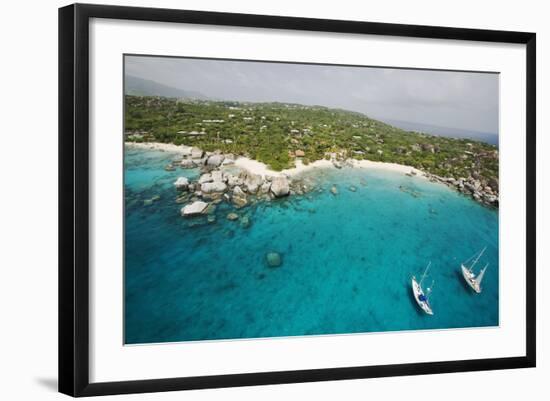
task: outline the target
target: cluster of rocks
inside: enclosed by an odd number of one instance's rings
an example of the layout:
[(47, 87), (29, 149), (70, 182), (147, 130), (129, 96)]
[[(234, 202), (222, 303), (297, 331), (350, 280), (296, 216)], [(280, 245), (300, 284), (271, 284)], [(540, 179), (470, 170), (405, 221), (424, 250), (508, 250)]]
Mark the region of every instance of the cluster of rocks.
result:
[(472, 197), (475, 200), (488, 206), (498, 207), (499, 203), (499, 183), (498, 179), (491, 179), (487, 180), (474, 171), (473, 174), (466, 178), (462, 177), (457, 179), (453, 177), (443, 177), (436, 175), (427, 173), (425, 174), (427, 178), (434, 182), (440, 182), (449, 186), (457, 190), (462, 193)]
[(167, 165), (166, 169), (169, 170), (178, 166), (185, 169), (197, 168), (198, 167), (216, 168), (225, 165), (233, 164), (235, 159), (234, 154), (222, 154), (219, 152), (205, 152), (201, 149), (196, 147), (182, 147), (182, 157), (174, 160), (171, 165)]
[[(186, 204), (181, 210), (182, 216), (192, 216), (207, 213), (209, 205), (215, 205), (224, 201), (232, 203), (236, 209), (244, 207), (260, 198), (266, 199), (281, 198), (287, 196), (291, 193), (291, 184), (288, 178), (282, 175), (273, 177), (254, 174), (243, 170), (236, 174), (227, 171), (222, 168), (226, 160), (234, 160), (225, 155), (216, 153), (208, 155), (201, 155), (197, 152), (190, 154), (190, 158), (184, 158), (179, 162), (187, 167), (189, 161), (197, 166), (201, 165), (202, 173), (198, 180), (191, 182), (187, 177), (179, 177), (174, 183), (174, 187), (180, 192), (176, 202)], [(233, 216), (227, 217), (231, 220), (236, 220)]]

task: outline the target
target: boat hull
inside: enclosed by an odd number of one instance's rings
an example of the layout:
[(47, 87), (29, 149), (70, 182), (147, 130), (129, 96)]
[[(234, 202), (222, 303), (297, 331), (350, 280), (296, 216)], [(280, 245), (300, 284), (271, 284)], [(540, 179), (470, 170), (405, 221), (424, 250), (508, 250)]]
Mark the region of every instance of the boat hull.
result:
[(411, 283), (412, 288), (414, 297), (418, 305), (425, 313), (429, 315), (433, 315), (433, 312), (428, 302), (420, 299), (420, 296), (424, 296), (423, 290), (415, 279), (416, 278), (412, 278)]
[(462, 274), (464, 279), (469, 286), (473, 290), (477, 293), (481, 293), (481, 288), (478, 282), (475, 280), (476, 276), (472, 273), (463, 265), (461, 265)]

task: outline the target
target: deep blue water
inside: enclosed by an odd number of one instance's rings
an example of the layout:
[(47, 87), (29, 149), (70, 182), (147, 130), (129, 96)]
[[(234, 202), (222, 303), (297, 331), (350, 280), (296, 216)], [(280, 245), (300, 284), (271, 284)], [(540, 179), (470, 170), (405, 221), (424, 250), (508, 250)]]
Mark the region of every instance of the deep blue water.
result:
[[(125, 158), (125, 342), (129, 344), (158, 342), (373, 332), (404, 330), (495, 326), (499, 324), (498, 273), (498, 212), (484, 207), (440, 184), (394, 172), (360, 169), (328, 169), (304, 175), (305, 180), (316, 188), (306, 195), (256, 204), (236, 211), (249, 217), (252, 226), (244, 229), (239, 222), (226, 220), (227, 213), (234, 210), (227, 204), (218, 205), (215, 224), (202, 217), (191, 219), (181, 217), (179, 211), (182, 205), (175, 203), (176, 192), (172, 184), (178, 176), (198, 177), (198, 170), (164, 171), (164, 167), (174, 156), (167, 153), (126, 148)], [(485, 246), (489, 247), (482, 261), (490, 263), (483, 282), (483, 293), (474, 295), (460, 277), (460, 263)], [(420, 276), (429, 260), (433, 264), (426, 284), (435, 283), (430, 299), (435, 316), (427, 316), (420, 312), (411, 293), (410, 278), (413, 273)], [(266, 267), (265, 254), (271, 250), (282, 254), (283, 264), (277, 268)], [(156, 195), (161, 197), (149, 206), (143, 201)], [(335, 196), (328, 191), (334, 183), (340, 193)], [(350, 184), (357, 188), (356, 193), (349, 190)]]

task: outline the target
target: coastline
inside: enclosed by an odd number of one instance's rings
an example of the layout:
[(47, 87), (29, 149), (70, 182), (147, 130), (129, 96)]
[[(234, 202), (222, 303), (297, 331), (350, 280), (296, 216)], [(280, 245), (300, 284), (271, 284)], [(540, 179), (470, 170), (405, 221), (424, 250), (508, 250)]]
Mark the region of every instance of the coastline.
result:
[[(296, 160), (295, 167), (277, 171), (270, 169), (266, 164), (259, 161), (242, 156), (238, 156), (233, 165), (247, 171), (252, 174), (256, 174), (265, 177), (272, 177), (283, 176), (292, 177), (308, 171), (324, 168), (336, 168), (333, 162), (330, 160), (323, 159), (312, 162), (306, 165), (299, 159)], [(414, 174), (418, 177), (426, 178), (426, 173), (411, 166), (403, 165), (395, 163), (371, 161), (372, 160), (363, 160), (347, 159), (344, 164), (351, 167), (370, 169), (377, 169), (402, 173), (405, 174)], [(143, 143), (131, 142), (125, 142), (125, 146), (142, 149), (155, 150), (173, 153), (178, 153), (183, 154), (189, 152), (192, 147), (184, 145), (177, 145), (168, 143), (150, 142)]]
[(190, 146), (182, 145), (176, 145), (171, 143), (149, 142), (129, 142), (125, 141), (123, 146), (126, 146), (140, 149), (155, 150), (166, 152), (175, 153), (182, 153), (188, 152), (191, 148)]
[[(255, 160), (244, 157), (240, 157), (235, 160), (234, 165), (242, 168), (251, 173), (266, 176), (277, 176), (284, 175), (290, 177), (296, 176), (302, 173), (316, 169), (329, 168), (336, 168), (334, 164), (331, 160), (321, 159), (306, 165), (299, 159), (297, 159), (294, 168), (285, 169), (279, 172), (269, 169), (269, 167), (263, 163)], [(347, 166), (355, 168), (374, 169), (397, 172), (405, 174), (412, 174), (426, 179), (425, 173), (422, 171), (410, 166), (386, 162), (380, 162), (368, 160), (362, 160), (348, 159), (342, 163)]]
[[(228, 163), (222, 163), (226, 155), (222, 155), (214, 164), (208, 163), (210, 169), (217, 167), (233, 166), (241, 169), (250, 175), (261, 177), (265, 181), (271, 181), (272, 178), (281, 177), (285, 179), (291, 179), (305, 172), (330, 168), (340, 169), (344, 167), (385, 170), (423, 179), (442, 184), (470, 197), (475, 201), (487, 206), (498, 208), (498, 191), (496, 195), (488, 185), (484, 187), (480, 181), (473, 177), (463, 178), (443, 177), (423, 171), (414, 167), (395, 163), (353, 159), (339, 160), (334, 159), (329, 160), (325, 159), (318, 160), (305, 165), (300, 157), (296, 159), (294, 167), (278, 171), (272, 170), (265, 163), (243, 156), (231, 157)], [(204, 152), (198, 148), (184, 145), (177, 145), (169, 143), (149, 142), (143, 143), (125, 142), (125, 146), (142, 149), (172, 153), (176, 155), (180, 155), (193, 166), (205, 165), (210, 157), (217, 156), (218, 152)], [(193, 151), (198, 152), (201, 156), (191, 156)]]

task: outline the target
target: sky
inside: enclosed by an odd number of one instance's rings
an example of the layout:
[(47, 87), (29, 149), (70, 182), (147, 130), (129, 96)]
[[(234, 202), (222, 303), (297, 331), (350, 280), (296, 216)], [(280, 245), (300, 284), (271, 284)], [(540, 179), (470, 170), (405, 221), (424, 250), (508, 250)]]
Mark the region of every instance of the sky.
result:
[(274, 101), (341, 108), (363, 113), (370, 117), (383, 120), (397, 120), (479, 132), (498, 133), (499, 75), (494, 73), (482, 73), (366, 67), (344, 67), (340, 66), (180, 58), (126, 56), (125, 61), (125, 71), (127, 75), (154, 81), (175, 88), (191, 91), (197, 91), (212, 99), (258, 102)]

